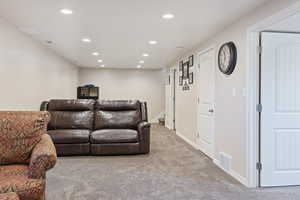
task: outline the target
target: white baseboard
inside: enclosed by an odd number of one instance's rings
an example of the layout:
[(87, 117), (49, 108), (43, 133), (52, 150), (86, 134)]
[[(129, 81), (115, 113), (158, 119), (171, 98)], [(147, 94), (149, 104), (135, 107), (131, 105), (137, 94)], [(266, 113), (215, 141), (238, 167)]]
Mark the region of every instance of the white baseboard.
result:
[(216, 165), (225, 172), (231, 176), (245, 186), (248, 187), (248, 182), (246, 178), (242, 176), (238, 173), (235, 171), (231, 169), (230, 171), (225, 170), (220, 164), (219, 160), (215, 159), (213, 161), (215, 165)]
[[(231, 176), (245, 186), (248, 187), (248, 182), (246, 178), (242, 176), (238, 173), (235, 171), (231, 169), (230, 171), (225, 170), (220, 164), (219, 160), (215, 159), (213, 159), (213, 163), (216, 165), (225, 172)], [(196, 143), (191, 141), (186, 137), (180, 133), (176, 131), (176, 135), (180, 137), (182, 139), (187, 143), (197, 150), (200, 150)]]
[(165, 126), (167, 128), (170, 130), (171, 130), (171, 126), (170, 128), (169, 124), (166, 123)]
[(187, 143), (193, 147), (194, 148), (198, 150), (199, 150), (199, 149), (196, 143), (189, 140), (188, 138), (176, 131), (176, 135), (180, 137), (182, 139)]

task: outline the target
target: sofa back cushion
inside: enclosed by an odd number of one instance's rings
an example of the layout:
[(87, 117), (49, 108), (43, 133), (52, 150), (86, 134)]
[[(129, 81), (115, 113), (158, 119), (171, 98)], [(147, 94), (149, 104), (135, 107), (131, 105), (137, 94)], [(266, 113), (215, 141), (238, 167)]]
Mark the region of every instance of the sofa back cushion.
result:
[(96, 109), (95, 114), (95, 128), (96, 130), (103, 129), (137, 129), (137, 127), (138, 123), (142, 121), (141, 110), (141, 106), (139, 101), (109, 101), (103, 100), (105, 101), (100, 101), (96, 102), (95, 109)]
[(92, 130), (93, 128), (94, 116), (94, 107), (95, 101), (93, 100), (50, 100), (49, 104), (48, 105), (48, 110), (51, 114), (51, 119), (48, 128), (49, 130), (62, 129), (87, 129)]
[(32, 151), (36, 144), (40, 142), (42, 135), (46, 133), (47, 125), (50, 119), (50, 114), (47, 112), (31, 112), (21, 111), (0, 111), (0, 165), (13, 164), (28, 164)]

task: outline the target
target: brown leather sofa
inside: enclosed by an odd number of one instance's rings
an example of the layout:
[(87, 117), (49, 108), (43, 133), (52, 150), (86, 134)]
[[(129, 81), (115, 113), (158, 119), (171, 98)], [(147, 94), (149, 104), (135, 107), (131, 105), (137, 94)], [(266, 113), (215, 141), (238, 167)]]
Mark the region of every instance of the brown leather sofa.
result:
[(56, 147), (57, 152), (59, 156), (86, 155), (115, 155), (138, 154), (147, 154), (150, 150), (150, 125), (147, 121), (147, 103), (136, 101), (105, 101), (83, 100), (51, 100), (48, 102), (43, 102), (41, 106), (41, 110), (48, 110), (51, 114), (51, 119), (48, 128), (48, 133), (53, 140)]

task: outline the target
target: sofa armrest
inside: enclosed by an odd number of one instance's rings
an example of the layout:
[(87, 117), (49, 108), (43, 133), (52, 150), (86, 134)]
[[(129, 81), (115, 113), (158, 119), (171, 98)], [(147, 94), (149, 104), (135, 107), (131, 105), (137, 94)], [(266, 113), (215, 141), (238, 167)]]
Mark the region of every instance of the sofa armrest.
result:
[(44, 178), (46, 174), (46, 171), (54, 167), (56, 163), (57, 159), (57, 156), (55, 147), (49, 135), (45, 134), (42, 137), (41, 141), (35, 146), (32, 152), (30, 161), (29, 170), (29, 178), (38, 179), (40, 178)]
[(140, 149), (141, 153), (145, 153), (146, 154), (150, 152), (150, 132), (151, 124), (147, 122), (140, 122), (138, 125), (138, 132), (140, 145)]
[(141, 102), (141, 109), (142, 117), (142, 121), (148, 122), (148, 118), (147, 107), (147, 102)]
[(49, 103), (48, 101), (43, 101), (40, 106), (40, 111), (48, 111), (48, 107)]

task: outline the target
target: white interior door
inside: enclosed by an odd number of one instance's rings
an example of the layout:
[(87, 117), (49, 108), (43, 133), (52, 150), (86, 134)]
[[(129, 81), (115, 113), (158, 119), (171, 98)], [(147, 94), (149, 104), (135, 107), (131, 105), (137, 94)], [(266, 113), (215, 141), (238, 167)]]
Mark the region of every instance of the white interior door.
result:
[(200, 150), (213, 159), (214, 155), (214, 121), (215, 113), (214, 115), (215, 93), (214, 89), (215, 81), (215, 49), (211, 49), (199, 55), (198, 78), (198, 87), (199, 91), (198, 102), (198, 141)]
[(172, 68), (169, 73), (167, 78), (170, 80), (170, 84), (167, 84), (166, 87), (165, 91), (166, 95), (165, 97), (166, 113), (166, 127), (169, 129), (174, 130), (175, 128), (175, 87), (176, 79), (175, 81), (176, 74), (176, 70)]
[[(171, 84), (166, 84), (165, 91), (165, 102), (166, 112), (165, 110), (166, 117), (165, 122), (166, 120), (166, 124), (165, 124), (168, 129), (172, 129), (173, 124), (172, 123), (172, 88)], [(171, 78), (171, 73), (170, 73), (166, 76), (168, 76), (167, 79)]]
[(300, 86), (300, 34), (278, 33), (262, 33), (262, 40), (261, 75), (261, 101), (262, 105), (261, 122), (261, 161), (262, 165), (261, 178), (261, 186), (265, 187), (272, 186), (279, 186), (300, 185)]

